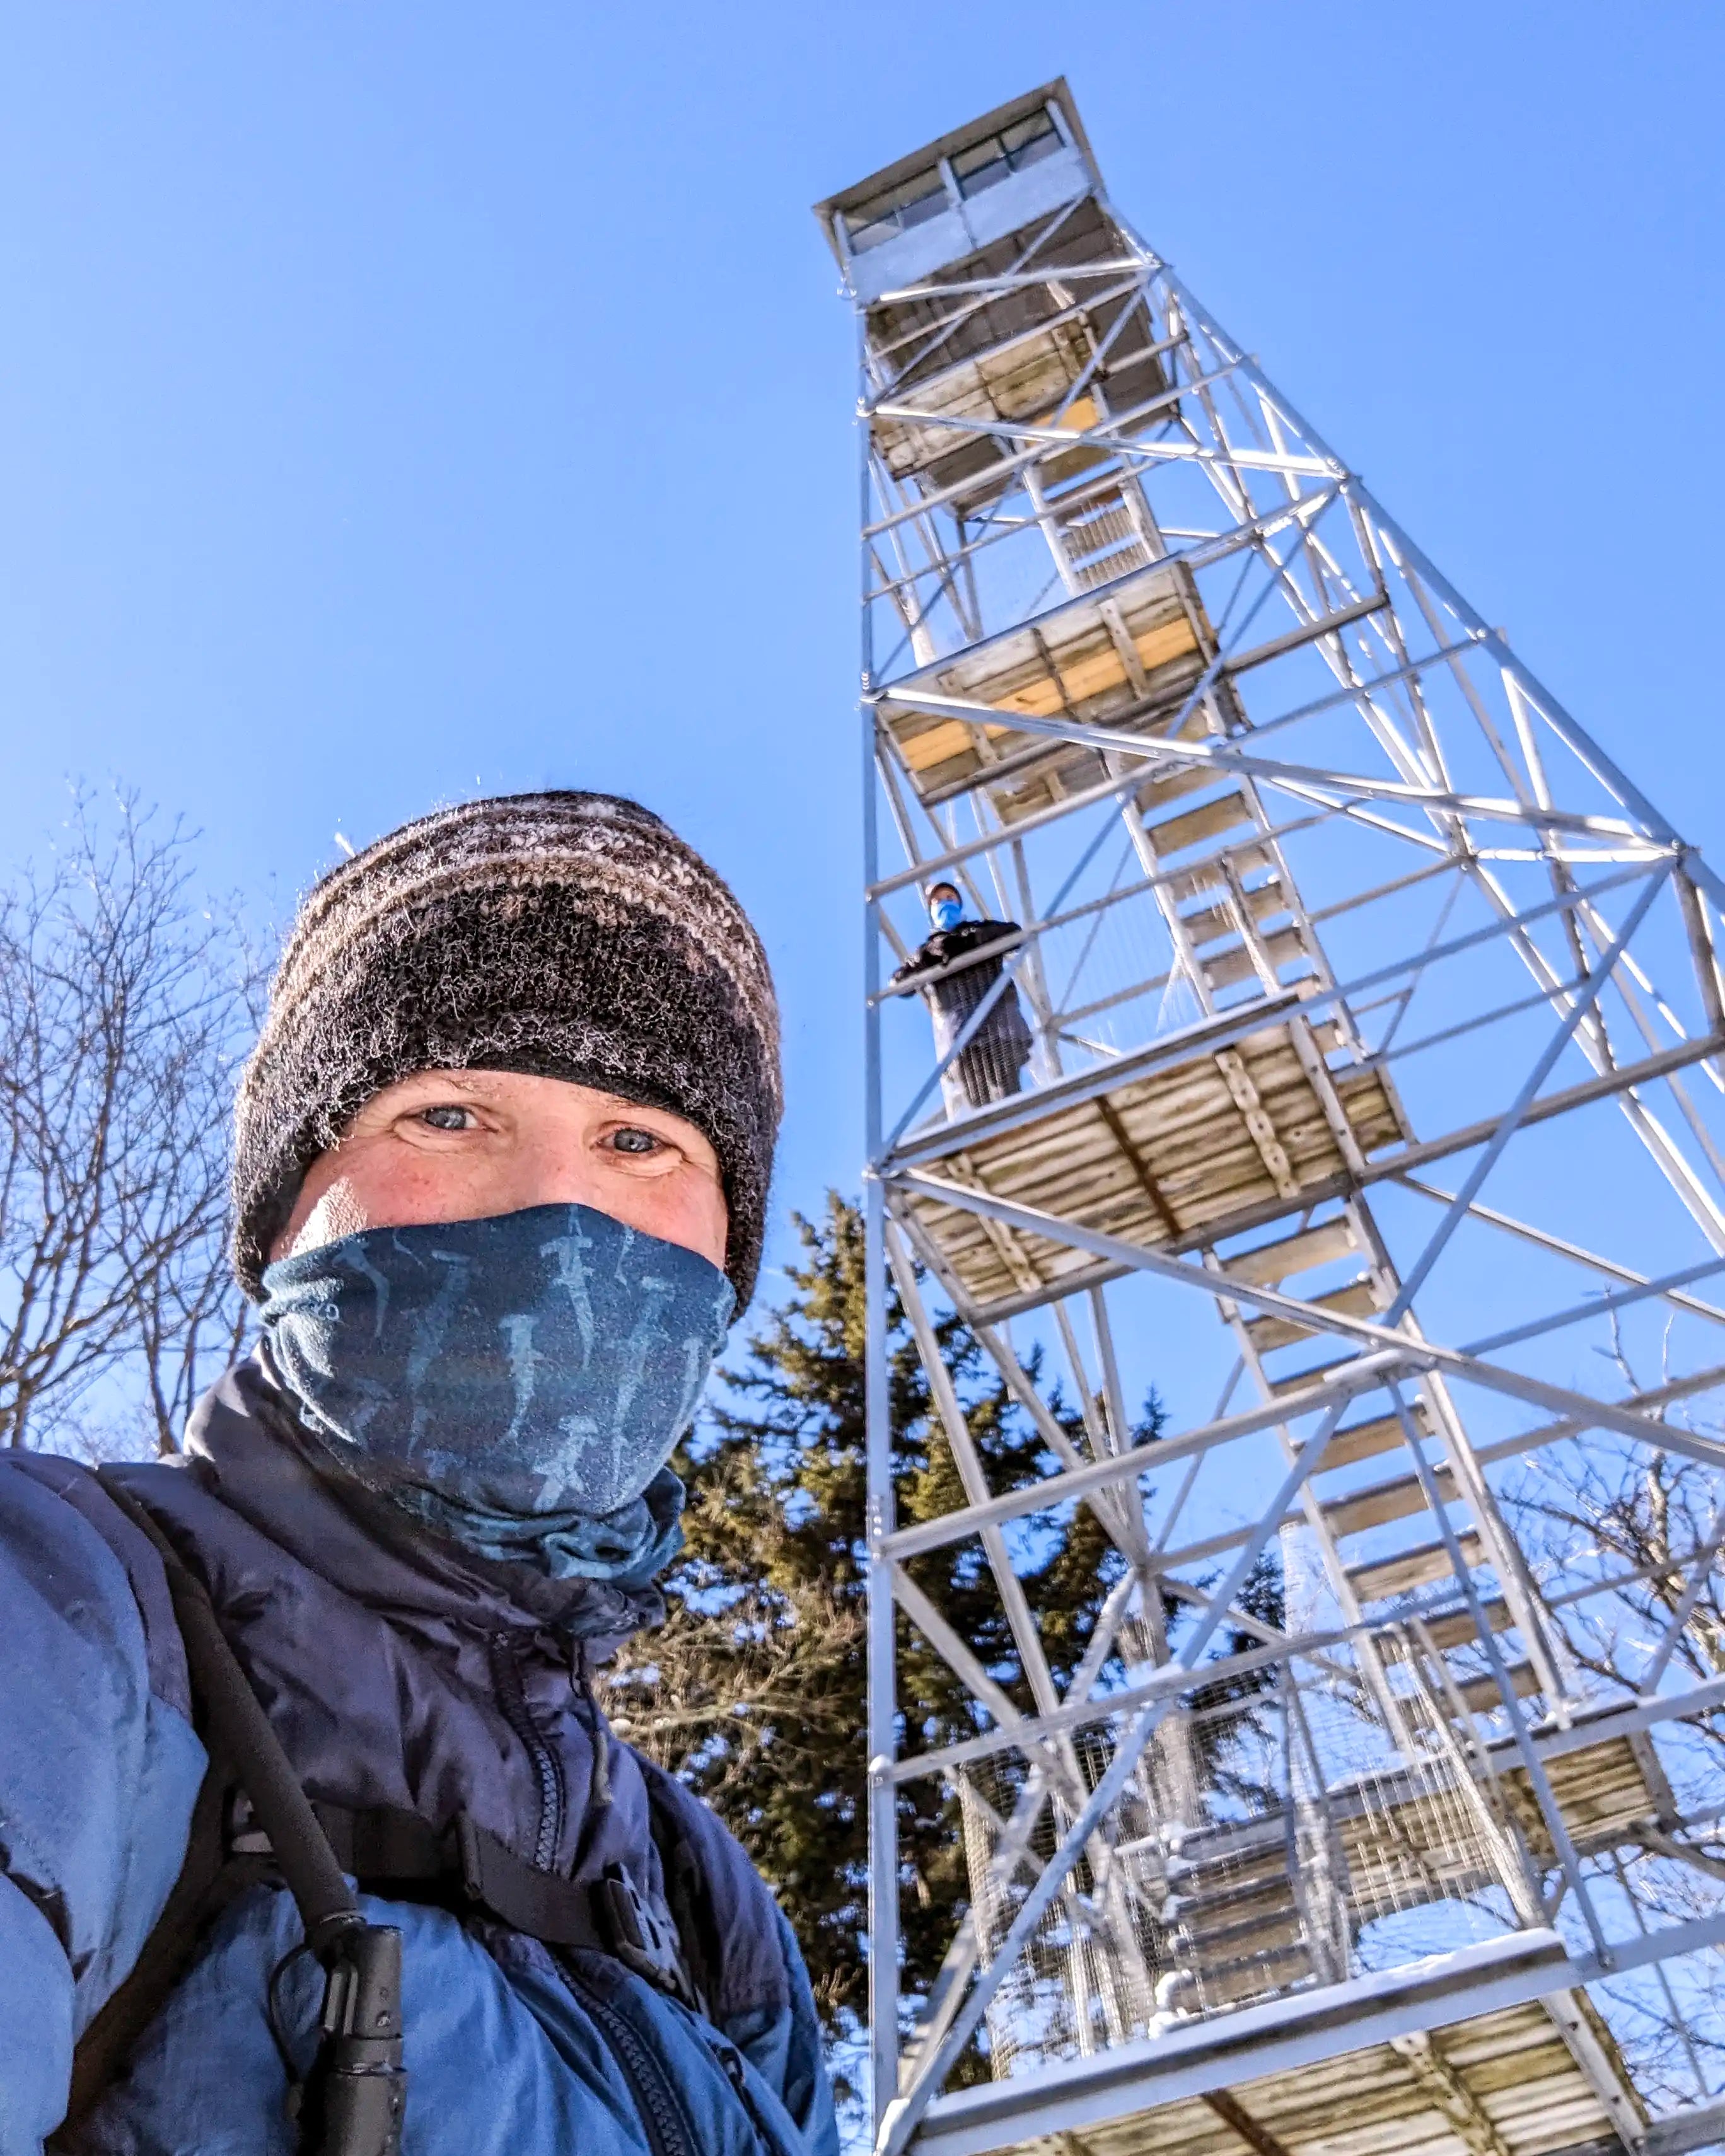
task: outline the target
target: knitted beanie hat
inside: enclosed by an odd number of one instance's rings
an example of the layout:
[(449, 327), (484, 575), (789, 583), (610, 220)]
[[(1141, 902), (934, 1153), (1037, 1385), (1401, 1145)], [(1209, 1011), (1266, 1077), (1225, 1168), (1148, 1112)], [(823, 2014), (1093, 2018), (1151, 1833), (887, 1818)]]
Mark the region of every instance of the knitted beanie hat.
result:
[(752, 925), (723, 880), (656, 816), (629, 799), (593, 793), (555, 792), (482, 799), (409, 823), (333, 870), (305, 899), (274, 979), (265, 1024), (238, 1089), (234, 1179), (235, 1272), (255, 1298), (270, 1245), (289, 1219), (306, 1170), (377, 1091), (423, 1069), (500, 1070), (567, 1079), (681, 1115), (706, 1134), (718, 1155), (730, 1215), (726, 1269), (742, 1307), (751, 1297), (759, 1265), (774, 1141), (782, 1106), (777, 1006), (766, 957)]

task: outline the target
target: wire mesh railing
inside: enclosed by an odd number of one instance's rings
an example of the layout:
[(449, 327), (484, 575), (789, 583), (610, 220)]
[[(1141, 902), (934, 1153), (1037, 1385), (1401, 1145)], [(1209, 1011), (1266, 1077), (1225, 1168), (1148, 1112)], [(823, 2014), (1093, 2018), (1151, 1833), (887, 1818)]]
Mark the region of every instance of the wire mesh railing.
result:
[[(995, 2078), (1086, 2055), (1277, 1997), (1365, 1975), (1543, 1920), (1512, 1802), (1499, 1784), (1492, 1753), (1409, 1627), (1393, 1624), (1320, 1655), (1274, 1666), (1237, 1697), (1215, 1700), (1197, 1679), (1153, 1737), (1125, 1789), (1049, 1903), (988, 2010), (987, 2044)], [(980, 1949), (996, 1954), (1081, 1804), (1114, 1762), (1131, 1717), (1101, 1703), (1098, 1719), (1038, 1753), (1013, 1745), (966, 1764), (954, 1775)], [(1369, 1661), (1394, 1671), (1404, 1730), (1398, 1743), (1375, 1711)]]

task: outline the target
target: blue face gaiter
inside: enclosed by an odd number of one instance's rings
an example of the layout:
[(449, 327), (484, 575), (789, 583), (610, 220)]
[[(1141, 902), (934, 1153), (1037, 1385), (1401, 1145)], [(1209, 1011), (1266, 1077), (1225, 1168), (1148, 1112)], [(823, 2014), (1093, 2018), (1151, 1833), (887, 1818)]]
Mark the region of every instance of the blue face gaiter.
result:
[(649, 1578), (680, 1547), (682, 1486), (665, 1464), (691, 1419), (735, 1305), (730, 1281), (704, 1257), (569, 1203), (444, 1224), (371, 1229), (280, 1260), (264, 1270), (262, 1317), (277, 1372), (300, 1404), (311, 1430), (343, 1469), (415, 1517), (488, 1558), (535, 1563), (553, 1577), (585, 1576), (635, 1584)]
[(931, 916), (937, 931), (947, 932), (956, 927), (963, 921), (963, 911), (961, 902), (949, 899), (936, 902), (931, 908)]

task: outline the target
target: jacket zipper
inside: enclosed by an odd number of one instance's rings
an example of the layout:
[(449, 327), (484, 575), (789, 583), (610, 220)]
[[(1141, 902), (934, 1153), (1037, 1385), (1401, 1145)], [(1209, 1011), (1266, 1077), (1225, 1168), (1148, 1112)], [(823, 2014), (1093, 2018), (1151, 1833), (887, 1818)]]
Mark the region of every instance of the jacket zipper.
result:
[[(623, 2014), (576, 1975), (566, 1957), (557, 1960), (572, 1989), (603, 2031), (634, 2096), (637, 2110), (655, 2156), (701, 2156), (687, 2129), (665, 2071)], [(540, 1814), (534, 1860), (536, 1869), (553, 1870), (567, 1801), (561, 1764), (536, 1726), (527, 1704), (520, 1665), (508, 1633), (498, 1631), (489, 1642), (494, 1685), (504, 1717), (529, 1753), (540, 1786)]]
[(504, 1717), (528, 1753), (539, 1786), (540, 1807), (533, 1860), (536, 1870), (553, 1871), (563, 1829), (566, 1798), (561, 1763), (534, 1723), (526, 1700), (520, 1664), (509, 1634), (502, 1631), (492, 1635), (488, 1645), (494, 1685)]
[(575, 1973), (567, 1957), (559, 1956), (559, 1964), (572, 1991), (603, 2032), (629, 2084), (654, 2156), (700, 2156), (664, 2067), (626, 2017)]
[(773, 2138), (759, 2111), (752, 2093), (748, 2087), (744, 2064), (740, 2055), (727, 2040), (722, 2040), (722, 2048), (716, 2052), (719, 2062), (756, 2133), (762, 2150), (765, 2152), (773, 2147)]
[(586, 1702), (588, 1725), (593, 1755), (589, 1786), (590, 1804), (596, 1810), (608, 1808), (613, 1801), (608, 1760), (608, 1735), (593, 1688), (587, 1641), (576, 1640), (572, 1650), (572, 1685)]

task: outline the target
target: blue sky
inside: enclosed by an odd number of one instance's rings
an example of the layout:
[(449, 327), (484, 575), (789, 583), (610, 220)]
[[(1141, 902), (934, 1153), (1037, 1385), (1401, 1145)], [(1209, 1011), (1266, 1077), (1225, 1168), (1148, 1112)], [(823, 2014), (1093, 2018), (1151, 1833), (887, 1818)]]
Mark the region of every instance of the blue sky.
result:
[(1584, 1), (1050, 7), (456, 6), (443, 0), (104, 8), (74, 1), (11, 13), (0, 93), (0, 687), (6, 721), (0, 867), (39, 844), (60, 815), (67, 777), (129, 781), (203, 828), (208, 875), (277, 916), (336, 847), (471, 791), (571, 783), (634, 792), (670, 817), (731, 875), (768, 937), (786, 1008), (790, 1103), (780, 1199), (808, 1207), (860, 1157), (852, 332), (808, 205), (982, 108), (1065, 70), (1117, 199), (1423, 543), (1687, 832), (1725, 859), (1713, 639), (1715, 506), (1725, 487), (1715, 393), (1722, 349), (1720, 103), (1725, 13), (1684, 0), (1633, 10)]

